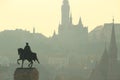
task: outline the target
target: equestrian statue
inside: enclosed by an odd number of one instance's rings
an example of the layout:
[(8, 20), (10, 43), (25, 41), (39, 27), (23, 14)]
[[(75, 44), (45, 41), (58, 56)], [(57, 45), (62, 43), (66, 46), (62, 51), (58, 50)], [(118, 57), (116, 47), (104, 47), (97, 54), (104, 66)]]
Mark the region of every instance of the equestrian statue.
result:
[(17, 61), (18, 65), (19, 63), (20, 65), (19, 60), (22, 60), (22, 63), (21, 68), (23, 68), (24, 61), (26, 60), (31, 63), (27, 66), (30, 68), (32, 68), (33, 64), (33, 61), (38, 61), (36, 62), (40, 63), (37, 57), (37, 54), (31, 51), (31, 49), (28, 42), (27, 44), (26, 42), (26, 47), (25, 45), (24, 49), (20, 48), (18, 50), (19, 59)]

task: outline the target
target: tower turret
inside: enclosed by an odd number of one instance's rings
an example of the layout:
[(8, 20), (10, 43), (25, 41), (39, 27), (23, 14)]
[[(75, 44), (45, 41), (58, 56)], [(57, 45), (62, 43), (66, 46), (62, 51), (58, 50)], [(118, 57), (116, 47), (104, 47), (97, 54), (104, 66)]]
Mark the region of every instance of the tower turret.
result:
[(63, 3), (61, 11), (62, 13), (62, 22), (61, 20), (62, 24), (62, 25), (66, 25), (69, 24), (69, 16), (70, 8), (68, 0), (64, 0)]
[(83, 27), (82, 21), (80, 16), (78, 24), (80, 27)]

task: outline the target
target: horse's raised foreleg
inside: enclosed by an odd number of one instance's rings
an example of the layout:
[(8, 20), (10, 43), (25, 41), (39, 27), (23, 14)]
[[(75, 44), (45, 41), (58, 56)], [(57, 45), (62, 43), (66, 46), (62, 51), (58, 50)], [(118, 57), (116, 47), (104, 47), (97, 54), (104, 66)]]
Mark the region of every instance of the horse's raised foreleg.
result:
[(19, 60), (20, 60), (22, 59), (18, 59), (17, 62), (20, 66)]

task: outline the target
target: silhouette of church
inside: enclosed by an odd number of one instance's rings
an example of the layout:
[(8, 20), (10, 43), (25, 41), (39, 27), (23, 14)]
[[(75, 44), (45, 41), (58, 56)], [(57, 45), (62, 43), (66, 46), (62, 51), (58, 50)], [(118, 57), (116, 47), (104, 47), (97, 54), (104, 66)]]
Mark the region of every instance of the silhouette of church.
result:
[(117, 49), (116, 39), (115, 32), (114, 24), (114, 20), (113, 18), (113, 23), (111, 36), (110, 45), (108, 51), (107, 50), (106, 46), (105, 49), (100, 61), (97, 65), (96, 63), (96, 66), (93, 70), (90, 76), (90, 80), (120, 80), (120, 76), (119, 78), (120, 74), (119, 69), (118, 65), (119, 66), (118, 62), (117, 57), (118, 54), (116, 53), (118, 52)]
[(72, 22), (72, 16), (70, 12), (70, 6), (68, 0), (64, 0), (62, 5), (61, 12), (62, 13), (61, 18), (61, 24), (59, 24), (58, 34), (61, 35), (71, 36), (70, 35), (73, 37), (72, 35), (74, 35), (78, 33), (78, 37), (85, 38), (87, 38), (88, 28), (83, 26), (81, 18), (80, 17), (79, 21), (77, 25), (74, 25)]
[(54, 45), (56, 41), (57, 44), (58, 42), (60, 46), (66, 46), (66, 48), (73, 49), (75, 50), (73, 51), (77, 51), (81, 48), (79, 47), (85, 46), (88, 42), (88, 28), (84, 26), (83, 26), (81, 18), (80, 17), (79, 21), (77, 25), (74, 25), (72, 22), (72, 16), (70, 12), (70, 7), (69, 2), (68, 0), (64, 0), (62, 5), (61, 12), (61, 24), (59, 24), (58, 31), (58, 36), (55, 31), (52, 38), (54, 41)]

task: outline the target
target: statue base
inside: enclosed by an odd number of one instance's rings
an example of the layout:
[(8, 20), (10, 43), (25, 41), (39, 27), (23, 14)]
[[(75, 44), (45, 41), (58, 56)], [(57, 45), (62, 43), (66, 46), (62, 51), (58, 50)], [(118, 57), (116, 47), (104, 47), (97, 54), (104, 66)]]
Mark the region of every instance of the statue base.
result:
[(39, 80), (39, 73), (37, 69), (35, 68), (17, 68), (14, 74), (14, 80)]

